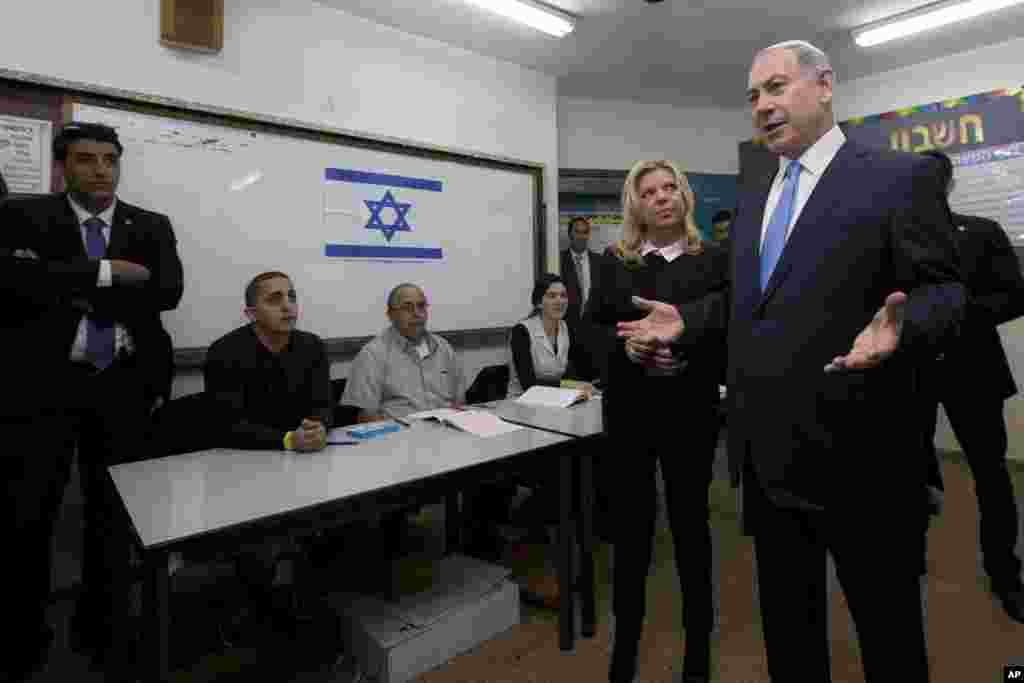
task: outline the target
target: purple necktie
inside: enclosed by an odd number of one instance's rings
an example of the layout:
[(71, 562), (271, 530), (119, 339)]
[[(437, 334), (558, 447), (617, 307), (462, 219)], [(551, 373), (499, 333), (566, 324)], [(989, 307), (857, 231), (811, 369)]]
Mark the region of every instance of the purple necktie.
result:
[[(95, 319), (91, 316), (87, 316), (86, 358), (100, 370), (104, 370), (113, 363), (115, 347), (115, 330), (111, 321)], [(86, 247), (89, 258), (99, 260), (105, 257), (107, 245), (101, 230), (105, 227), (104, 220), (94, 216), (83, 222), (86, 229)]]

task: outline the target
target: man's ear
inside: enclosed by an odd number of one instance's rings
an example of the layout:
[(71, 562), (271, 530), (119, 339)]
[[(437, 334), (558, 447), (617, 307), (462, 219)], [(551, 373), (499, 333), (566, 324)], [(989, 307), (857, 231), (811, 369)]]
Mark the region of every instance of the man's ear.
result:
[(830, 103), (833, 95), (834, 77), (834, 73), (829, 69), (822, 69), (819, 73), (818, 77), (824, 91), (821, 98), (822, 105)]
[(247, 306), (243, 306), (242, 312), (244, 317), (245, 317), (251, 322), (255, 322), (255, 317), (251, 307)]

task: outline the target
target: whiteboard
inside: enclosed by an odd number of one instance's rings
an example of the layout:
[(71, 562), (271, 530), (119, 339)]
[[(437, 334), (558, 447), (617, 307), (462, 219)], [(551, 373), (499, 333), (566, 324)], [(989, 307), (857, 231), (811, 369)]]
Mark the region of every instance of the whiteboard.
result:
[(290, 274), (298, 294), (300, 312), (299, 327), (331, 340), (375, 335), (386, 326), (386, 294), (402, 281), (420, 284), (431, 304), (429, 328), (438, 331), (483, 330), (510, 326), (527, 314), (538, 258), (537, 215), (539, 174), (526, 167), (488, 166), (456, 158), (436, 158), (289, 135), (282, 132), (240, 128), (86, 104), (74, 105), (73, 120), (108, 124), (117, 130), (124, 148), (119, 198), (171, 217), (185, 273), (184, 296), (178, 308), (163, 315), (176, 349), (200, 349), (246, 321), (242, 312), (244, 286), (255, 274), (275, 269)]

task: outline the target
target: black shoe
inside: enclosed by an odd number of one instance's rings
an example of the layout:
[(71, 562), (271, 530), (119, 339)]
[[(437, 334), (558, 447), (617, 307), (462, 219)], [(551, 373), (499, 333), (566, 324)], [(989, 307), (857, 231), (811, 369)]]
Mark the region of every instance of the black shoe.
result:
[(1024, 623), (1024, 586), (1019, 581), (1015, 586), (1011, 586), (1006, 590), (999, 590), (993, 589), (993, 594), (999, 599), (1004, 610), (1010, 618), (1020, 623)]

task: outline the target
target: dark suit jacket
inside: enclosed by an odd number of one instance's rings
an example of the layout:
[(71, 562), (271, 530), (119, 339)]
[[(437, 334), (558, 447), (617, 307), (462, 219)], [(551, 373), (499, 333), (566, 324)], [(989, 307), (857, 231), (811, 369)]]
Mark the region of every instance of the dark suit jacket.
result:
[[(15, 401), (0, 405), (0, 414), (30, 415), (59, 404), (56, 396), (84, 308), (90, 307), (93, 314), (127, 326), (134, 343), (139, 376), (150, 399), (169, 394), (173, 370), (173, 351), (170, 337), (161, 323), (160, 312), (176, 308), (183, 293), (183, 272), (169, 218), (118, 200), (113, 219), (106, 258), (127, 260), (146, 266), (152, 275), (146, 283), (136, 286), (118, 285), (102, 288), (96, 287), (99, 263), (87, 257), (77, 218), (64, 194), (34, 198), (9, 200), (0, 207), (0, 290), (9, 306), (3, 333), (2, 357), (16, 373), (32, 370), (33, 376), (27, 374)], [(31, 250), (38, 258), (17, 257), (18, 251)]]
[[(820, 506), (863, 506), (866, 500), (890, 510), (901, 504), (924, 510), (928, 462), (920, 453), (918, 431), (912, 410), (917, 366), (944, 349), (956, 333), (966, 297), (958, 270), (948, 211), (930, 158), (867, 148), (847, 140), (827, 168), (802, 211), (763, 295), (759, 283), (759, 246), (764, 208), (772, 178), (766, 177), (742, 190), (732, 231), (731, 292), (680, 307), (687, 327), (682, 346), (696, 343), (705, 334), (727, 327), (728, 343), (729, 457), (734, 483), (746, 462), (752, 464), (762, 486), (780, 500), (788, 494)], [(845, 353), (891, 292), (908, 293), (899, 351), (874, 370), (826, 374), (822, 369), (834, 357)]]
[[(560, 268), (561, 276), (565, 282), (569, 300), (568, 308), (566, 314), (566, 320), (568, 324), (573, 325), (579, 321), (583, 312), (582, 307), (580, 283), (577, 274), (574, 260), (570, 248), (560, 252)], [(604, 258), (601, 254), (589, 249), (590, 273), (590, 291), (592, 295), (600, 283), (602, 267)]]
[(960, 266), (968, 292), (966, 314), (960, 336), (944, 355), (944, 360), (934, 369), (943, 375), (937, 379), (945, 386), (969, 395), (997, 395), (1004, 400), (1018, 392), (996, 326), (1024, 315), (1024, 280), (1017, 257), (1006, 233), (997, 222), (984, 218), (953, 213), (952, 218), (955, 230), (954, 235), (960, 259)]

